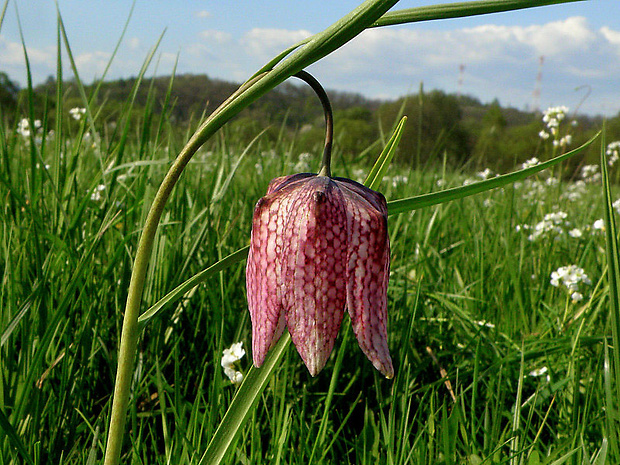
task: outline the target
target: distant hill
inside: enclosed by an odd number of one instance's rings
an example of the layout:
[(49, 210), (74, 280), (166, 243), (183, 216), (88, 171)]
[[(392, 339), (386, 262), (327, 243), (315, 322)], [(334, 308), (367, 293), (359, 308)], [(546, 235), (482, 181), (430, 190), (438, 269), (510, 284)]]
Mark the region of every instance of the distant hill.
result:
[[(498, 102), (483, 103), (473, 96), (459, 96), (436, 90), (405, 96), (392, 101), (369, 99), (359, 94), (328, 90), (335, 114), (336, 148), (345, 156), (354, 157), (389, 131), (402, 113), (409, 118), (396, 161), (412, 166), (439, 162), (446, 154), (449, 162), (457, 166), (504, 168), (536, 155), (541, 155), (538, 133), (543, 127), (540, 113), (501, 107)], [(136, 89), (136, 78), (121, 79), (86, 85), (85, 91), (97, 113), (97, 120), (102, 123), (111, 122), (128, 113), (128, 104), (132, 103), (130, 115), (138, 121), (146, 115), (161, 115), (163, 111), (168, 121), (183, 134), (216, 108), (238, 88), (239, 84), (209, 77), (205, 75), (182, 74), (144, 79)], [(308, 86), (294, 79), (290, 79), (265, 95), (238, 116), (231, 124), (236, 136), (249, 140), (264, 128), (271, 127), (277, 132), (284, 128), (299, 151), (316, 149), (323, 141), (323, 113), (317, 98)], [(2, 118), (14, 121), (27, 114), (25, 92), (17, 89), (6, 75), (1, 74)], [(48, 118), (53, 118), (56, 105), (57, 85), (52, 77), (34, 88), (35, 116), (47, 109)], [(601, 127), (602, 119), (576, 115), (577, 124), (571, 128), (574, 147), (593, 135)], [(64, 110), (85, 106), (74, 81), (63, 82), (62, 105)], [(607, 121), (608, 141), (620, 139), (620, 117)]]

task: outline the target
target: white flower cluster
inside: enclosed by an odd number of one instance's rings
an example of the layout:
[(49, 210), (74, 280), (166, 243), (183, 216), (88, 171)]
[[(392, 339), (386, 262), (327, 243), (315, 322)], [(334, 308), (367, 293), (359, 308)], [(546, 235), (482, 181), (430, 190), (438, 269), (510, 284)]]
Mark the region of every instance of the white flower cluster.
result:
[(478, 180), (486, 180), (494, 176), (493, 172), (489, 168), (485, 168), (484, 170), (476, 173), (476, 177), (474, 178), (468, 178), (464, 180), (463, 184), (464, 186), (472, 184), (473, 184), (480, 181)]
[(549, 177), (545, 179), (527, 179), (523, 181), (518, 181), (514, 183), (514, 188), (522, 192), (522, 198), (527, 201), (539, 203), (544, 203), (547, 197), (548, 189), (558, 185), (559, 181), (556, 177)]
[(546, 129), (544, 129), (539, 132), (539, 136), (541, 139), (546, 140), (553, 136), (553, 145), (556, 147), (566, 147), (572, 143), (572, 136), (569, 134), (564, 135), (563, 137), (559, 137), (560, 132), (559, 128), (562, 121), (566, 118), (569, 108), (563, 105), (561, 106), (550, 107), (543, 112), (543, 117), (542, 119), (546, 126)]
[(583, 295), (579, 291), (581, 282), (586, 285), (591, 285), (591, 281), (583, 269), (578, 267), (575, 265), (567, 265), (559, 268), (551, 273), (551, 278), (550, 282), (552, 286), (559, 287), (564, 286), (571, 295), (571, 298), (574, 302), (583, 300)]
[(493, 175), (493, 172), (488, 168), (486, 168), (486, 169), (482, 171), (477, 173), (477, 176), (483, 180), (485, 180), (489, 178)]
[(572, 135), (568, 134), (567, 134), (559, 139), (554, 140), (553, 143), (554, 146), (565, 147), (571, 144), (572, 142)]
[(608, 165), (612, 167), (615, 163), (620, 157), (620, 141), (615, 141), (613, 142), (612, 142), (607, 145), (606, 154), (608, 158)]
[(396, 188), (398, 185), (403, 184), (407, 184), (408, 182), (408, 176), (404, 175), (396, 175), (391, 178), (392, 187)]
[(581, 174), (582, 179), (587, 183), (595, 183), (601, 180), (602, 175), (599, 171), (599, 165), (586, 165), (582, 167)]
[(311, 172), (310, 162), (312, 161), (313, 157), (312, 153), (303, 152), (298, 155), (298, 160), (293, 167), (295, 172)]
[(521, 165), (522, 169), (526, 169), (537, 165), (541, 162), (540, 161), (537, 157), (534, 157), (527, 160)]
[(547, 237), (555, 233), (556, 237), (562, 235), (567, 227), (568, 228), (570, 224), (566, 219), (568, 215), (564, 212), (560, 211), (546, 214), (542, 221), (533, 226), (529, 225), (519, 225), (515, 228), (518, 232), (524, 230), (532, 230), (531, 234), (528, 236), (528, 240), (535, 241), (544, 237)]
[(571, 202), (575, 202), (581, 200), (587, 193), (588, 191), (585, 180), (578, 180), (575, 182), (566, 184), (560, 198), (567, 200)]
[(228, 377), (233, 384), (237, 385), (241, 383), (243, 379), (243, 374), (235, 368), (235, 363), (238, 361), (245, 355), (245, 351), (242, 346), (242, 342), (232, 343), (230, 348), (224, 350), (222, 355), (221, 364), (227, 377)]
[(86, 113), (86, 108), (75, 107), (69, 110), (69, 112), (72, 118), (78, 121), (81, 120), (82, 116)]
[[(18, 134), (25, 138), (30, 138), (32, 129), (30, 125), (30, 121), (26, 118), (22, 118), (18, 124), (17, 131)], [(36, 119), (33, 123), (35, 133), (40, 132), (42, 124), (40, 120)]]
[(99, 184), (101, 185), (96, 186), (90, 197), (92, 201), (97, 202), (101, 201), (103, 198), (102, 192), (105, 191), (106, 187), (104, 184)]

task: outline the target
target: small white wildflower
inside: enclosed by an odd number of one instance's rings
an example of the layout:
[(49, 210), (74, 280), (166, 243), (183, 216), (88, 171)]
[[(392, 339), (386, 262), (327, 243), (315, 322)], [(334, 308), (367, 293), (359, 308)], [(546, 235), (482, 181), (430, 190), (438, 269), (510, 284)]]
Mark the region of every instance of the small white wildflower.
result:
[(598, 230), (604, 230), (605, 228), (604, 220), (602, 219), (597, 219), (593, 224), (593, 229)]
[(437, 188), (438, 187), (443, 187), (447, 184), (446, 183), (445, 179), (441, 178), (436, 181)]
[(28, 119), (24, 118), (23, 117), (18, 124), (17, 131), (17, 133), (21, 135), (22, 137), (27, 138), (30, 136), (30, 125)]
[(75, 107), (71, 109), (70, 108), (69, 113), (75, 120), (79, 121), (86, 112), (86, 108)]
[(573, 302), (577, 302), (582, 301), (584, 297), (583, 296), (581, 293), (576, 291), (571, 294), (571, 299)]
[[(18, 134), (25, 138), (29, 138), (32, 132), (30, 122), (27, 118), (22, 118), (18, 124), (17, 131)], [(41, 120), (34, 120), (33, 124), (35, 133), (41, 129)]]
[(232, 384), (236, 385), (240, 384), (243, 380), (243, 374), (233, 368), (226, 366), (227, 367), (223, 367), (225, 375), (228, 377)]
[(529, 376), (534, 377), (539, 377), (547, 373), (548, 372), (548, 368), (545, 366), (542, 367), (534, 370), (529, 373)]
[(565, 190), (560, 196), (562, 199), (566, 199), (572, 202), (580, 200), (587, 192), (586, 182), (583, 180), (579, 180), (575, 182), (567, 184)]
[(477, 176), (483, 180), (485, 180), (492, 176), (492, 171), (488, 168), (486, 168), (486, 169), (482, 171), (477, 173)]
[(574, 228), (568, 232), (569, 236), (574, 238), (578, 238), (582, 237), (583, 233), (580, 229), (576, 228)]
[(598, 165), (583, 165), (581, 172), (581, 176), (584, 181), (588, 183), (596, 182), (596, 181), (600, 180), (601, 176)]
[(614, 201), (612, 205), (615, 210), (620, 214), (620, 199)]
[(246, 353), (243, 347), (243, 342), (238, 342), (232, 344), (230, 348), (224, 349), (222, 358), (221, 363), (222, 367), (230, 366), (241, 359)]
[(541, 130), (538, 135), (543, 140), (547, 140), (550, 136), (550, 134), (544, 130)]
[(615, 141), (613, 142), (612, 142), (607, 145), (606, 154), (608, 158), (608, 165), (612, 167), (615, 163), (620, 157), (620, 141)]
[(558, 178), (554, 177), (550, 177), (545, 180), (545, 184), (550, 187), (554, 187), (558, 185), (560, 181), (559, 180)]
[(235, 363), (239, 361), (245, 354), (245, 351), (242, 346), (242, 342), (232, 343), (231, 348), (224, 349), (221, 361), (221, 365), (224, 370), (224, 372), (231, 382), (236, 385), (241, 383), (243, 379), (243, 374), (235, 368)]
[(556, 118), (548, 118), (547, 122), (547, 127), (551, 129), (556, 128), (559, 126), (559, 120)]
[(542, 237), (545, 237), (553, 233), (559, 236), (564, 233), (564, 228), (568, 226), (568, 221), (566, 221), (567, 213), (562, 211), (558, 212), (553, 212), (545, 215), (542, 221), (533, 226), (533, 231), (528, 237), (529, 241), (534, 241)]
[(561, 147), (564, 147), (570, 145), (572, 142), (572, 135), (568, 134), (566, 135), (560, 139), (559, 143)]
[(556, 287), (565, 286), (568, 291), (572, 294), (579, 291), (579, 284), (583, 283), (590, 286), (591, 281), (582, 268), (580, 268), (575, 265), (567, 265), (559, 268), (551, 273), (550, 284)]
[(395, 187), (402, 183), (402, 184), (406, 184), (408, 181), (408, 177), (404, 175), (395, 175), (392, 179), (392, 186)]
[(95, 190), (91, 193), (91, 200), (97, 202), (101, 201), (103, 197), (102, 193), (106, 188), (107, 187), (103, 184), (99, 184), (101, 185), (96, 186)]
[[(534, 157), (527, 160), (523, 163), (522, 164), (522, 169), (526, 169), (537, 165), (540, 163), (539, 159), (536, 157)], [(548, 133), (547, 136), (548, 138)]]
[(475, 323), (480, 326), (492, 329), (495, 328), (495, 324), (488, 322), (485, 320), (479, 320), (481, 321), (476, 321)]

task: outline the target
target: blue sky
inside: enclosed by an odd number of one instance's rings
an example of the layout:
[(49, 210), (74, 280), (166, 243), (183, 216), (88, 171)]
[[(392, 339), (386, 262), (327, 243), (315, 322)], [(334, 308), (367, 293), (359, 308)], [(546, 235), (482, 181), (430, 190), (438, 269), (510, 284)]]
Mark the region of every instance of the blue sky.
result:
[[(592, 0), (486, 16), (412, 24), (367, 31), (332, 55), (312, 66), (310, 70), (327, 88), (360, 93), (371, 98), (396, 98), (409, 92), (416, 92), (422, 81), (426, 90), (439, 89), (471, 95), (487, 103), (496, 98), (503, 104), (523, 109), (563, 104), (588, 114), (617, 115), (620, 111), (620, 0)], [(204, 73), (212, 77), (241, 82), (286, 46), (326, 27), (360, 3), (352, 0), (240, 0), (233, 2), (229, 0), (136, 0), (124, 39), (107, 75), (107, 79), (136, 76), (149, 51), (164, 34), (149, 74), (168, 75), (178, 58), (177, 73)], [(53, 0), (10, 0), (0, 35), (0, 69), (24, 87), (26, 72), (18, 25), (21, 24), (35, 84), (56, 73), (56, 7)], [(81, 78), (87, 83), (102, 75), (130, 14), (132, 2), (119, 0), (57, 0)], [(406, 8), (438, 2), (403, 0), (395, 8)], [(542, 74), (539, 100), (533, 95), (539, 70)], [(65, 77), (71, 76), (65, 55)]]

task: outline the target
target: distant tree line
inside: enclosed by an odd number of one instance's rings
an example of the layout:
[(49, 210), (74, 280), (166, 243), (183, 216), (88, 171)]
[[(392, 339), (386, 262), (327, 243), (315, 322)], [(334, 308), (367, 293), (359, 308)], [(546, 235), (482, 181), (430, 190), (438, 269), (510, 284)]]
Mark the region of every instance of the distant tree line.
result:
[[(540, 112), (527, 112), (501, 107), (498, 101), (482, 104), (476, 97), (451, 95), (439, 90), (425, 91), (421, 85), (418, 92), (392, 101), (371, 100), (357, 94), (328, 91), (334, 108), (335, 128), (335, 148), (345, 159), (356, 160), (364, 150), (379, 140), (385, 140), (401, 116), (405, 115), (409, 118), (394, 162), (413, 168), (447, 162), (450, 166), (477, 169), (485, 166), (501, 172), (533, 156), (544, 157), (545, 152), (538, 134), (543, 127)], [(92, 83), (84, 88), (100, 123), (114, 123), (123, 116), (136, 124), (154, 116), (163, 117), (179, 135), (185, 135), (236, 90), (239, 84), (199, 75), (183, 74), (172, 77), (157, 77), (138, 81), (134, 78)], [(266, 143), (286, 136), (291, 142), (293, 149), (300, 152), (321, 150), (324, 132), (322, 109), (314, 93), (306, 86), (291, 79), (264, 96), (239, 115), (228, 125), (226, 134), (246, 144), (262, 131)], [(31, 93), (18, 87), (5, 73), (0, 72), (0, 118), (6, 125), (15, 127), (19, 119), (28, 115), (30, 106), (38, 119), (45, 112), (51, 128), (57, 105), (58, 85), (54, 77), (35, 87)], [(570, 129), (573, 138), (571, 147), (576, 147), (596, 133), (602, 126), (602, 118), (576, 115)], [(62, 110), (68, 112), (69, 108), (85, 106), (75, 81), (62, 82)], [(620, 140), (620, 114), (606, 122), (607, 141)], [(595, 162), (599, 148), (592, 148), (587, 157), (591, 162)]]

